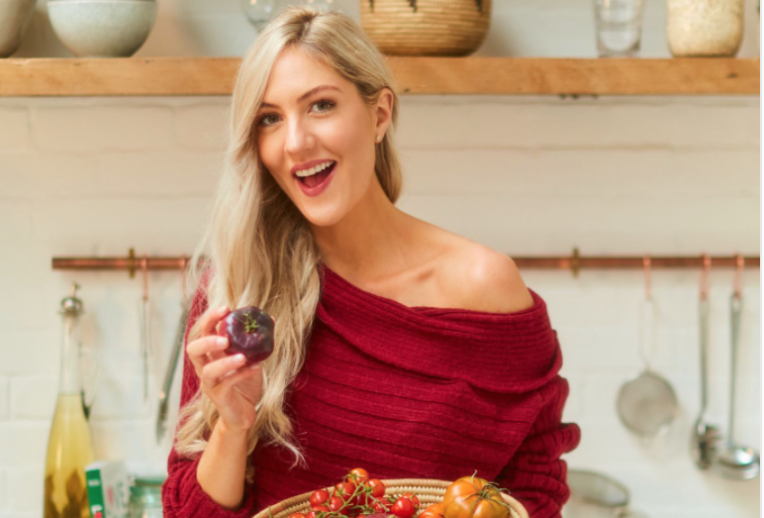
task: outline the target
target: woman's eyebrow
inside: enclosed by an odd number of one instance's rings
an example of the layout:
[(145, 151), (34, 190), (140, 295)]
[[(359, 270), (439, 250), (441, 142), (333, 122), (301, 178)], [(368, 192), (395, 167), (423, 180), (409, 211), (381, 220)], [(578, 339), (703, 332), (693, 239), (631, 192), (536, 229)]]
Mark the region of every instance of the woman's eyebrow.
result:
[[(308, 91), (302, 95), (298, 98), (298, 102), (301, 102), (315, 93), (322, 90), (327, 89), (331, 89), (341, 91), (339, 88), (333, 85), (320, 85)], [(278, 106), (264, 101), (261, 105), (262, 108), (278, 108)]]

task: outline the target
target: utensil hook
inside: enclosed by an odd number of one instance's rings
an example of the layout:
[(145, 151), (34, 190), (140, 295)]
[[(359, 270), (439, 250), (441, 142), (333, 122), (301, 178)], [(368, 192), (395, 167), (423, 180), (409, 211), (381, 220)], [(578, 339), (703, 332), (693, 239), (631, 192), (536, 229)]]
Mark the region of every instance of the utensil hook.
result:
[(708, 305), (709, 285), (709, 277), (711, 265), (711, 258), (705, 252), (702, 257), (703, 259), (703, 264), (700, 281), (700, 301), (699, 305), (700, 323), (700, 362), (701, 384), (701, 409), (699, 419), (704, 417), (707, 406), (707, 382), (708, 362), (707, 358), (708, 352), (708, 323), (709, 309)]
[(734, 290), (734, 296), (738, 298), (738, 299), (742, 297), (742, 274), (744, 266), (744, 257), (740, 254), (736, 254), (736, 267), (735, 271), (733, 284)]
[(180, 259), (181, 278), (182, 290), (182, 300), (185, 305), (187, 297), (187, 291), (186, 287), (187, 277), (187, 272), (186, 270), (188, 261), (185, 255)]
[(700, 285), (700, 296), (701, 300), (705, 300), (708, 298), (709, 288), (709, 276), (711, 265), (711, 259), (705, 252), (702, 257), (703, 259), (703, 266), (701, 274)]
[(646, 300), (650, 301), (652, 300), (651, 285), (651, 260), (649, 255), (646, 255), (643, 259), (644, 272), (645, 276), (645, 292)]
[(144, 301), (148, 300), (148, 261), (147, 256), (144, 255), (143, 259), (141, 260), (141, 264), (143, 280), (143, 299)]
[[(655, 308), (652, 291), (651, 282), (651, 259), (649, 255), (645, 255), (643, 259), (645, 287), (645, 299), (640, 308), (639, 345), (639, 353), (647, 371), (651, 370), (651, 362), (653, 358), (656, 345), (656, 329), (657, 331)], [(645, 312), (648, 305), (651, 311), (650, 333), (649, 344), (645, 345), (646, 339)]]

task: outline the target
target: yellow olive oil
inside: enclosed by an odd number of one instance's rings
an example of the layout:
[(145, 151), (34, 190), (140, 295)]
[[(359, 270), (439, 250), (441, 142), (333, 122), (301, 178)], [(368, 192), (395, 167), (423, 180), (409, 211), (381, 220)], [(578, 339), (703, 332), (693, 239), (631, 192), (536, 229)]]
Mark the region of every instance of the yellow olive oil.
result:
[(59, 394), (53, 419), (48, 445), (45, 473), (45, 485), (44, 518), (90, 518), (84, 467), (93, 462), (94, 458), (90, 429), (82, 405), (81, 394)]
[(44, 518), (90, 518), (88, 502), (85, 467), (94, 460), (91, 432), (83, 400), (82, 383), (79, 366), (81, 347), (79, 339), (79, 320), (83, 312), (82, 301), (76, 297), (77, 284), (73, 284), (71, 296), (64, 298), (61, 303), (62, 308), (63, 328), (61, 355), (61, 365), (58, 396), (49, 436), (46, 459), (44, 485)]

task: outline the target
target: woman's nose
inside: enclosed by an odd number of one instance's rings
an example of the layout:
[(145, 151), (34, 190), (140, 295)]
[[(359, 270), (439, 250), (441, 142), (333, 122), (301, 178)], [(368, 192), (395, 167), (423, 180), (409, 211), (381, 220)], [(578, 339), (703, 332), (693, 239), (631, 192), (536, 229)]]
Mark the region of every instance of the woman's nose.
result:
[(287, 152), (297, 153), (311, 147), (313, 142), (313, 137), (307, 129), (305, 125), (300, 122), (293, 122), (288, 125), (288, 132), (285, 147)]

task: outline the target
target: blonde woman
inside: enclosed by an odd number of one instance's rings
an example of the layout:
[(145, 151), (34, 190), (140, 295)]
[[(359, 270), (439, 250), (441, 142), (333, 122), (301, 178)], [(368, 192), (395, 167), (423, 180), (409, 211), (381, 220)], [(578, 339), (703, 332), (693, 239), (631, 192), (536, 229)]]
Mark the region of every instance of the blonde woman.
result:
[[(244, 55), (232, 95), (230, 147), (206, 232), (191, 264), (205, 255), (210, 261), (190, 272), (196, 290), (187, 330), (180, 417), (163, 490), (164, 517), (247, 517), (286, 498), (337, 483), (352, 468), (363, 467), (375, 478), (430, 478), (450, 480), (475, 473), (508, 489), (535, 518), (557, 517), (569, 495), (563, 454), (576, 447), (581, 437), (578, 425), (559, 422), (569, 386), (558, 374), (562, 355), (542, 297), (526, 287), (512, 260), (505, 255), (404, 213), (394, 205), (402, 190), (402, 175), (394, 139), (399, 105), (393, 80), (382, 56), (353, 20), (342, 14), (292, 6), (270, 23)], [(215, 335), (220, 322), (232, 309), (252, 305), (262, 308), (275, 318), (274, 354), (260, 364), (248, 367), (239, 357), (225, 354), (226, 342)]]

